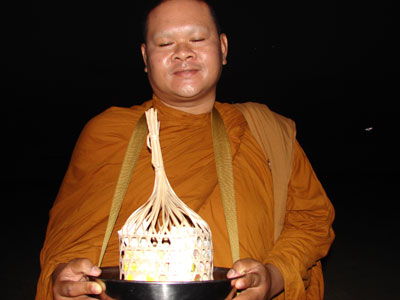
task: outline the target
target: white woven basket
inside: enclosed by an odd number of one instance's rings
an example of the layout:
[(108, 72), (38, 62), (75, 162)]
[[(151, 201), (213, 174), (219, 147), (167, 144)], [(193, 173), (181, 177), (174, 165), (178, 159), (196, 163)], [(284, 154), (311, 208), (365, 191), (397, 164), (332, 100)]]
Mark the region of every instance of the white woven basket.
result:
[(147, 143), (152, 152), (152, 162), (155, 172), (155, 182), (152, 194), (148, 200), (128, 218), (125, 224), (119, 232), (120, 256), (120, 278), (124, 280), (165, 281), (190, 281), (211, 280), (213, 272), (213, 259), (212, 236), (209, 226), (203, 219), (180, 200), (171, 187), (166, 175), (163, 163), (159, 138), (160, 125), (157, 119), (157, 111), (152, 108), (146, 111), (146, 116), (149, 133)]

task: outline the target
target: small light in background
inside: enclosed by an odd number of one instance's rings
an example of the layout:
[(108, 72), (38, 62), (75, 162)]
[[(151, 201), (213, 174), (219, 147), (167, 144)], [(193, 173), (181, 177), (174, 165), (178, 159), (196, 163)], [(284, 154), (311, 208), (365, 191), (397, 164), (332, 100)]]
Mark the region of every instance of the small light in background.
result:
[(371, 127), (368, 127), (366, 128), (365, 129), (366, 132), (370, 132), (375, 128)]

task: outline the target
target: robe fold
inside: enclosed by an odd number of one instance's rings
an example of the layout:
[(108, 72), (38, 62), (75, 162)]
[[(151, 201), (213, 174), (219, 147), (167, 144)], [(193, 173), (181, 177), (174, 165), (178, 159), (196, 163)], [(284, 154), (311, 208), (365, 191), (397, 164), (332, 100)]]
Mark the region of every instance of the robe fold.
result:
[[(124, 155), (135, 124), (145, 110), (152, 106), (157, 109), (160, 122), (160, 140), (166, 173), (172, 187), (180, 199), (207, 221), (212, 231), (214, 252), (214, 266), (232, 267), (232, 259), (217, 176), (213, 150), (210, 113), (193, 115), (165, 106), (157, 97), (141, 105), (128, 108), (113, 107), (90, 120), (83, 130), (77, 142), (66, 174), (50, 214), (50, 218), (40, 259), (42, 271), (38, 282), (36, 300), (53, 300), (51, 275), (58, 264), (67, 262), (74, 258), (89, 258), (94, 264), (98, 261), (114, 192)], [(296, 141), (295, 145), (292, 174), (289, 184), (285, 223), (280, 239), (274, 244), (274, 211), (272, 177), (267, 158), (253, 136), (243, 115), (233, 105), (216, 102), (215, 106), (222, 116), (230, 141), (239, 233), (240, 258), (250, 257), (264, 263), (273, 263), (281, 272), (285, 281), (285, 290), (276, 299), (323, 299), (323, 280), (319, 260), (326, 255), (334, 237), (332, 226), (334, 211), (306, 156)], [(154, 173), (151, 163), (151, 153), (144, 144), (138, 160), (101, 266), (116, 266), (119, 262), (118, 232), (132, 212), (147, 200), (151, 194), (154, 183)]]

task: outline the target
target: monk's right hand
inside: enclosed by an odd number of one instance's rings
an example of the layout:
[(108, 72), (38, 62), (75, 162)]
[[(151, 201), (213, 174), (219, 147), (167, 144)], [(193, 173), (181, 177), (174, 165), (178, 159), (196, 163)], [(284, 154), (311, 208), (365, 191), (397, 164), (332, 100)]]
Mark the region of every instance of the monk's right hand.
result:
[(101, 274), (101, 270), (88, 259), (80, 259), (72, 259), (69, 263), (58, 265), (52, 275), (53, 283), (53, 294), (54, 300), (58, 300), (75, 299), (77, 300), (94, 299), (86, 295), (96, 295), (101, 294), (102, 290), (101, 286), (97, 283), (88, 281), (87, 276), (98, 276)]

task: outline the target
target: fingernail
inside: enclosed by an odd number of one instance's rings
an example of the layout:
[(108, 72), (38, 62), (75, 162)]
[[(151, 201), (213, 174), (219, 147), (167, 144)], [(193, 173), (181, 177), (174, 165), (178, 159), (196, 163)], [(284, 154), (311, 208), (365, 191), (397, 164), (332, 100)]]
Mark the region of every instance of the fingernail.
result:
[(93, 284), (91, 289), (93, 294), (100, 294), (102, 293), (102, 289), (100, 285), (96, 283)]
[(233, 269), (230, 269), (227, 274), (228, 279), (229, 278), (232, 277), (237, 276), (237, 272)]
[(101, 274), (101, 269), (96, 266), (93, 266), (90, 273), (91, 273), (91, 275), (95, 276)]

